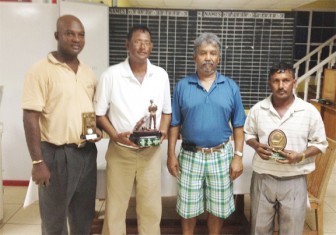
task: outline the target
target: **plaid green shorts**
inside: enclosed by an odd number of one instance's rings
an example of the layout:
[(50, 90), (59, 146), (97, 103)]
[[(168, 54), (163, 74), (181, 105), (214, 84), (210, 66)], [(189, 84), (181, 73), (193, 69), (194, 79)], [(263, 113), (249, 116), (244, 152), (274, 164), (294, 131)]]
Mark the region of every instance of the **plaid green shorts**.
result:
[(205, 190), (206, 204), (206, 210), (215, 216), (225, 219), (234, 212), (235, 209), (233, 195), (233, 183), (228, 175), (233, 154), (232, 144), (226, 144), (221, 152), (215, 152), (207, 154), (200, 152), (195, 152), (187, 151), (181, 148), (178, 159), (179, 159), (180, 169), (181, 173), (178, 182), (177, 213), (184, 218), (192, 218), (204, 213), (204, 192)]

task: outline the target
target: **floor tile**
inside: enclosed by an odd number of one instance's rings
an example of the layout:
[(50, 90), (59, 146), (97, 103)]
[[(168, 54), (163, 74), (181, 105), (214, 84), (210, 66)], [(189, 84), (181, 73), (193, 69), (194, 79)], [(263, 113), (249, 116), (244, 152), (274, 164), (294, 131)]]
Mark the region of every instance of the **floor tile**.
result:
[[(0, 226), (0, 235), (34, 235), (41, 234), (39, 210), (38, 203), (35, 203), (24, 209), (22, 207), (27, 188), (28, 187), (4, 186), (4, 217), (3, 222)], [(336, 235), (336, 176), (336, 166), (335, 164), (326, 192), (324, 214), (324, 235)], [(162, 217), (165, 218), (178, 217), (175, 210), (176, 202), (176, 198), (172, 197), (167, 198), (163, 198), (163, 206), (164, 208)], [(314, 210), (307, 210), (304, 235), (310, 235), (315, 234), (311, 229), (315, 230)], [(96, 208), (98, 218), (104, 218), (105, 204), (105, 200), (96, 200)], [(127, 216), (132, 218), (136, 218), (135, 208), (136, 204), (134, 198), (130, 200)], [(245, 195), (244, 199), (245, 207), (244, 214), (249, 221), (250, 207), (250, 199), (249, 195)]]
[(330, 197), (329, 195), (325, 197), (325, 205), (328, 205), (329, 209), (330, 207), (332, 211), (327, 211), (330, 212), (335, 212), (336, 214), (336, 197)]
[(34, 204), (26, 208), (20, 208), (20, 209), (16, 214), (11, 217), (7, 223), (10, 224), (24, 224), (35, 225), (39, 225), (41, 224), (41, 220), (39, 214), (39, 208), (38, 204)]
[(41, 234), (41, 226), (39, 225), (31, 225), (13, 224), (5, 224), (0, 230), (0, 235), (36, 235)]
[(335, 224), (336, 218), (336, 213), (325, 213), (324, 216), (324, 232), (332, 233), (336, 234), (336, 222)]
[(9, 219), (13, 217), (15, 213), (16, 213), (23, 207), (19, 204), (4, 204), (4, 214), (3, 223), (7, 223)]
[(331, 197), (336, 197), (336, 185), (329, 184), (326, 190), (326, 196)]

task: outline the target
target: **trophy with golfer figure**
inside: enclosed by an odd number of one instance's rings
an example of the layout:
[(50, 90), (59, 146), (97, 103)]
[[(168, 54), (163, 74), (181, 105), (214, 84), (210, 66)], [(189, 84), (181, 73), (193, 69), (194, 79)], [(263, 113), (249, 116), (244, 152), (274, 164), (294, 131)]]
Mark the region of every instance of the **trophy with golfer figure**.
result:
[(156, 146), (160, 144), (161, 132), (157, 129), (156, 122), (156, 118), (157, 106), (152, 99), (151, 101), (150, 99), (150, 104), (148, 108), (148, 111), (149, 115), (146, 115), (139, 120), (135, 126), (133, 132), (130, 136), (130, 140), (141, 147), (143, 147)]

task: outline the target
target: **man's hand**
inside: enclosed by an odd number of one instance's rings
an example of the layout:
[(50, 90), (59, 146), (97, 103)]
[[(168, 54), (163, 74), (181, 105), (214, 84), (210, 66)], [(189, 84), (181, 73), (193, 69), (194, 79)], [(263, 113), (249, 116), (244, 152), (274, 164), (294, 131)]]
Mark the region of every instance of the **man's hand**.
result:
[(36, 184), (43, 187), (46, 186), (48, 186), (50, 183), (50, 176), (51, 176), (50, 172), (48, 168), (44, 162), (43, 162), (33, 165), (32, 170), (32, 179), (35, 183)]
[(276, 161), (283, 164), (294, 164), (300, 162), (302, 159), (302, 153), (298, 153), (293, 151), (287, 150), (282, 150), (284, 151), (279, 150), (278, 153), (286, 159), (282, 160), (278, 159)]
[(243, 172), (243, 168), (242, 157), (236, 156), (234, 156), (231, 163), (230, 170), (230, 177), (233, 181), (234, 180), (239, 177), (242, 173)]
[(259, 143), (257, 147), (256, 149), (255, 147), (255, 150), (260, 157), (264, 160), (269, 160), (271, 156), (273, 153), (271, 148), (270, 147), (270, 146), (263, 144)]
[(88, 140), (86, 141), (94, 143), (100, 141), (102, 139), (103, 135), (102, 131), (98, 128), (96, 128), (96, 130), (97, 138)]
[(175, 155), (171, 155), (173, 156), (168, 156), (167, 161), (167, 167), (170, 174), (175, 177), (178, 177), (180, 173), (180, 170), (178, 161)]
[(122, 144), (129, 146), (131, 146), (139, 148), (140, 146), (137, 145), (129, 139), (129, 138), (132, 133), (130, 132), (121, 132), (123, 133), (118, 133), (116, 136), (116, 138), (113, 138), (113, 140)]
[(161, 135), (160, 142), (162, 145), (163, 140), (166, 139), (167, 135), (167, 132), (164, 130), (160, 130)]

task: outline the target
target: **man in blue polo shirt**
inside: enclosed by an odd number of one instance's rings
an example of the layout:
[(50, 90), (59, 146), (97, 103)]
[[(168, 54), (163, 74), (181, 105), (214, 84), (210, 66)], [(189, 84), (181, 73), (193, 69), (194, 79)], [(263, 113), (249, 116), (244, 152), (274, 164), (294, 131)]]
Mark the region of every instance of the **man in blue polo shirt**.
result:
[[(169, 132), (168, 155), (167, 165), (170, 173), (178, 179), (177, 213), (182, 217), (182, 226), (183, 234), (193, 234), (196, 223), (196, 217), (204, 212), (203, 194), (206, 196), (206, 209), (208, 213), (208, 226), (209, 234), (220, 234), (224, 219), (228, 217), (234, 210), (233, 187), (232, 181), (241, 175), (243, 170), (242, 154), (244, 139), (243, 126), (246, 118), (238, 86), (233, 80), (220, 74), (216, 70), (220, 56), (220, 42), (217, 36), (211, 33), (203, 33), (194, 41), (194, 53), (193, 58), (197, 66), (197, 72), (179, 81), (174, 90), (172, 109), (172, 120)], [(175, 154), (176, 142), (181, 132), (182, 136), (182, 146), (178, 159)], [(229, 140), (232, 133), (234, 140), (234, 150)]]

